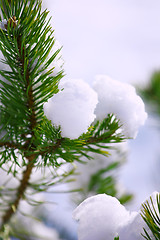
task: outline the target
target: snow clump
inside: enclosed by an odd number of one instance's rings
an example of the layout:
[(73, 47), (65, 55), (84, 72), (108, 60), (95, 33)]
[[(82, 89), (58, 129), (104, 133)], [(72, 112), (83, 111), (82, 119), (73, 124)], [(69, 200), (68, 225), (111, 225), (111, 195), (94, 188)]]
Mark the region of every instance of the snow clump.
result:
[(99, 102), (96, 108), (95, 112), (96, 116), (96, 120), (103, 120), (103, 119), (108, 116), (106, 115), (112, 113), (119, 119), (123, 129), (123, 133), (126, 137), (131, 138), (135, 138), (137, 134), (139, 127), (144, 124), (145, 121), (147, 117), (147, 113), (145, 111), (144, 104), (141, 98), (137, 95), (134, 87), (126, 83), (124, 83), (114, 80), (109, 77), (105, 75), (97, 75), (93, 87), (97, 93), (98, 95), (98, 100)]
[(70, 80), (64, 80), (60, 83), (59, 87), (63, 90), (58, 93), (48, 100), (48, 102), (44, 104), (44, 112), (54, 125), (61, 126), (61, 133), (63, 137), (67, 137), (71, 139), (78, 138), (81, 134), (85, 133), (92, 122), (94, 121), (95, 117), (94, 111), (98, 101), (97, 93), (90, 87), (87, 83), (80, 79), (74, 79)]
[(130, 214), (120, 202), (114, 197), (104, 194), (101, 194), (94, 196), (87, 199), (79, 205), (75, 211), (74, 210), (73, 216), (75, 219), (79, 221), (78, 238), (80, 240), (98, 240), (96, 239), (103, 240), (113, 240), (115, 236), (116, 237), (118, 233), (118, 229), (124, 224), (124, 221), (129, 221), (129, 219), (134, 217), (133, 216), (137, 213), (132, 213), (130, 216)]
[[(108, 114), (114, 114), (116, 118), (120, 120), (121, 128), (125, 137), (130, 138), (135, 138), (138, 132), (139, 127), (144, 124), (147, 117), (142, 99), (137, 95), (134, 87), (128, 84), (116, 81), (112, 79), (105, 75), (97, 75), (93, 86), (93, 90), (87, 83), (80, 79), (76, 79), (64, 80), (60, 83), (60, 89), (64, 89), (55, 95), (44, 104), (44, 112), (54, 125), (61, 126), (61, 132), (63, 137), (67, 137), (73, 139), (78, 138), (82, 134), (87, 132), (88, 127), (92, 124), (94, 120), (102, 120), (107, 117)], [(56, 74), (59, 70), (55, 70)]]
[[(142, 240), (144, 239), (141, 234), (144, 230), (142, 229), (145, 228), (149, 233), (149, 230), (146, 224), (140, 214), (141, 213), (136, 211), (132, 212), (128, 211), (116, 198), (105, 194), (100, 194), (95, 196), (88, 198), (84, 201), (74, 210), (73, 214), (73, 218), (79, 222), (78, 231), (78, 240), (91, 240), (89, 239), (96, 240), (112, 240), (116, 237), (119, 236), (120, 239), (127, 240)], [(156, 194), (155, 192), (151, 197)]]

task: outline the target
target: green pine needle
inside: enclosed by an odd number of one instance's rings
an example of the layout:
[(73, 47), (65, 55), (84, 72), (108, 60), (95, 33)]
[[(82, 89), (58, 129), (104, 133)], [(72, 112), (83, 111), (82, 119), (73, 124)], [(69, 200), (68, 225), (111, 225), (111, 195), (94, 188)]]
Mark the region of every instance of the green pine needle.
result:
[[(157, 194), (156, 197), (156, 204), (155, 206), (153, 200), (150, 196), (150, 201), (145, 202), (147, 203), (142, 204), (142, 208), (141, 215), (144, 220), (149, 228), (151, 232), (154, 237), (155, 240), (159, 240), (160, 238), (160, 194)], [(150, 232), (147, 232), (146, 228), (145, 230), (144, 228), (144, 233), (142, 235), (145, 239), (150, 240), (153, 238), (150, 236)]]

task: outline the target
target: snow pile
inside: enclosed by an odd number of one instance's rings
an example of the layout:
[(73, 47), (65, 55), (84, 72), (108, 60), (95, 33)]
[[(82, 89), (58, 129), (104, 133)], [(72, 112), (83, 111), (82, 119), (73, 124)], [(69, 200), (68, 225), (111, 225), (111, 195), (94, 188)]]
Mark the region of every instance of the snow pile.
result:
[[(149, 234), (152, 240), (152, 234), (150, 230), (143, 220), (140, 214), (139, 215), (140, 211), (139, 211), (133, 220), (129, 222), (126, 222), (126, 223), (123, 227), (119, 229), (119, 235), (120, 239), (129, 240), (141, 240), (145, 239), (136, 234), (139, 233), (143, 233), (144, 235), (144, 231), (143, 228), (145, 228)], [(152, 202), (157, 213), (159, 212), (156, 199), (157, 194), (159, 194), (160, 193), (156, 192), (157, 191), (153, 192), (149, 198), (144, 201), (144, 203), (148, 202), (150, 206), (150, 207), (153, 211), (153, 206), (152, 206), (150, 198), (152, 198)], [(142, 210), (142, 207), (141, 208)]]
[(98, 195), (94, 196), (87, 199), (78, 206), (74, 211), (73, 216), (75, 220), (79, 221), (78, 236), (78, 240), (91, 240), (89, 239), (96, 240), (112, 240), (119, 235), (120, 239), (127, 240), (142, 240), (144, 239), (141, 234), (144, 227), (148, 232), (148, 228), (146, 225), (139, 212), (130, 212), (122, 205), (120, 203), (116, 198), (103, 194)]
[[(81, 134), (86, 132), (91, 123), (95, 120), (103, 120), (110, 113), (115, 114), (120, 121), (122, 125), (123, 130), (123, 134), (127, 137), (131, 138), (135, 138), (137, 134), (139, 127), (144, 124), (147, 117), (147, 115), (144, 108), (144, 104), (140, 97), (137, 95), (134, 87), (128, 84), (119, 82), (108, 77), (104, 75), (97, 76), (93, 86), (94, 90), (86, 83), (82, 80), (78, 79), (69, 80), (65, 80), (60, 84), (60, 88), (64, 88), (64, 90), (58, 93), (51, 98), (48, 102), (44, 104), (44, 111), (47, 117), (51, 120), (53, 124), (61, 126), (62, 130), (62, 136), (72, 138), (70, 139), (78, 138)], [(97, 93), (98, 95), (98, 102), (97, 99)]]
[(127, 137), (131, 138), (135, 138), (137, 134), (139, 127), (144, 124), (145, 121), (147, 117), (142, 99), (137, 95), (134, 87), (128, 84), (117, 81), (112, 79), (105, 75), (97, 75), (93, 87), (98, 94), (98, 98), (99, 102), (96, 108), (95, 112), (97, 120), (101, 120), (105, 118), (107, 114), (111, 113), (115, 114), (118, 119), (120, 119), (121, 123), (123, 126), (124, 135)]
[(134, 217), (137, 214), (135, 213), (130, 214), (125, 208), (116, 198), (103, 194), (99, 194), (99, 195), (94, 196), (87, 199), (79, 205), (79, 206), (74, 212), (73, 217), (77, 220), (79, 220), (79, 228), (78, 230), (79, 240), (91, 240), (89, 239), (95, 240), (99, 239), (100, 240), (113, 240), (116, 235), (117, 237), (118, 231), (118, 230), (124, 223), (124, 221), (129, 221), (129, 219)]
[(67, 137), (72, 139), (77, 138), (82, 134), (85, 133), (90, 125), (95, 119), (94, 110), (98, 101), (97, 95), (93, 89), (86, 83), (80, 79), (76, 79), (72, 80), (65, 80), (60, 83), (60, 89), (64, 89), (58, 93), (51, 98), (50, 98), (48, 102), (44, 104), (44, 112), (54, 125), (61, 126), (61, 133), (63, 137)]

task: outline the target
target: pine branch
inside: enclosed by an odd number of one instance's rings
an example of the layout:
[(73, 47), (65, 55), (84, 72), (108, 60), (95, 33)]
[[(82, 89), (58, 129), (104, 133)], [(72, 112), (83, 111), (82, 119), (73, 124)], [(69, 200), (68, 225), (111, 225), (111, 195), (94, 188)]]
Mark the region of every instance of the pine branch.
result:
[[(160, 238), (160, 194), (157, 193), (156, 196), (155, 203), (152, 198), (153, 197), (150, 197), (150, 201), (146, 201), (146, 203), (142, 204), (142, 208), (141, 215), (144, 220), (149, 228), (150, 231), (144, 229), (144, 233), (142, 235), (145, 239), (150, 240), (154, 238), (155, 240), (159, 240)], [(152, 236), (153, 234), (153, 238)]]
[[(36, 112), (38, 111), (35, 91), (33, 88), (33, 82), (32, 78), (36, 79), (32, 72), (37, 74), (36, 71), (40, 72), (36, 66), (33, 71), (28, 60), (33, 58), (29, 57), (33, 54), (34, 47), (28, 54), (27, 44), (22, 33), (21, 28), (23, 25), (17, 27), (17, 22), (15, 25), (12, 19), (16, 19), (16, 17), (12, 18), (9, 14), (14, 10), (9, 7), (7, 0), (3, 2), (5, 9), (1, 8), (4, 16), (8, 15), (9, 19), (6, 26), (6, 31), (1, 31), (0, 38), (1, 36), (1, 50), (4, 56), (12, 71), (1, 71), (1, 75), (5, 78), (7, 82), (1, 81), (2, 86), (1, 91), (1, 101), (3, 105), (2, 109), (4, 113), (1, 119), (1, 125), (5, 122), (6, 117), (10, 116), (5, 127), (7, 127), (14, 132), (9, 136), (15, 141), (7, 142), (0, 142), (0, 146), (9, 149), (20, 149), (23, 153), (24, 156), (28, 161), (17, 191), (15, 200), (11, 202), (9, 207), (3, 215), (2, 219), (1, 232), (3, 227), (10, 219), (17, 209), (20, 201), (23, 197), (29, 183), (30, 176), (36, 160), (36, 156), (34, 153), (36, 146), (34, 143), (35, 137), (35, 129), (40, 119)], [(31, 1), (29, 6), (27, 6), (28, 1), (26, 0), (21, 10), (20, 5), (20, 1), (13, 1), (15, 5), (15, 15), (22, 10), (21, 17), (21, 21), (26, 13), (32, 13), (32, 15), (29, 19), (34, 24), (35, 22), (35, 14), (39, 17), (43, 16), (43, 22), (46, 17), (46, 13), (40, 16), (41, 5), (39, 1)], [(43, 30), (39, 32), (41, 38), (48, 34), (46, 30), (42, 36)], [(47, 46), (52, 45), (52, 39), (51, 39)], [(49, 66), (51, 62), (47, 61), (45, 65)], [(43, 57), (43, 52), (41, 58), (45, 61), (46, 56)], [(29, 139), (25, 138), (28, 133), (30, 135)], [(38, 62), (38, 66), (42, 64), (42, 60)], [(12, 114), (11, 107), (16, 110)], [(46, 49), (44, 46), (44, 52), (46, 55)], [(26, 121), (24, 121), (24, 116), (26, 116)], [(23, 145), (18, 144), (23, 141)], [(50, 94), (46, 94), (49, 95), (44, 99), (46, 100)], [(15, 121), (16, 115), (18, 122)], [(31, 26), (31, 22), (27, 23)], [(33, 33), (31, 29), (29, 33)], [(57, 144), (54, 148), (58, 148)], [(29, 126), (24, 126), (24, 123)], [(21, 99), (17, 100), (19, 96)], [(20, 131), (15, 131), (19, 129), (20, 127)], [(15, 84), (16, 80), (18, 84)], [(19, 135), (21, 132), (21, 138)], [(45, 42), (41, 42), (41, 44)]]
[[(25, 50), (23, 46), (22, 48), (22, 41), (20, 36), (18, 36), (17, 39), (17, 44), (19, 53), (19, 57), (18, 61), (21, 66), (21, 74), (22, 78), (25, 78), (25, 85), (26, 83), (24, 90), (26, 92), (28, 91), (27, 105), (28, 109), (30, 112), (30, 116), (29, 120), (30, 124), (30, 130), (31, 138), (35, 137), (34, 136), (34, 128), (36, 127), (37, 123), (36, 118), (35, 109), (34, 105), (35, 103), (33, 95), (33, 90), (31, 85), (30, 87), (30, 78), (29, 65), (25, 66)], [(29, 183), (30, 176), (34, 167), (34, 161), (35, 157), (36, 156), (33, 155), (26, 157), (28, 161), (26, 169), (23, 173), (22, 179), (18, 188), (17, 191), (15, 200), (11, 203), (8, 209), (2, 217), (2, 220), (1, 231), (3, 230), (3, 226), (9, 221), (12, 216), (16, 211), (19, 205), (20, 200), (23, 198), (25, 192), (27, 187), (28, 187)], [(15, 145), (11, 144), (5, 144), (5, 146), (15, 148)], [(30, 148), (32, 151), (32, 146)]]
[[(36, 131), (36, 138), (38, 139), (40, 138), (39, 142), (41, 142), (35, 153), (43, 157), (46, 164), (50, 162), (50, 164), (54, 164), (58, 158), (62, 158), (67, 162), (80, 161), (80, 157), (84, 156), (88, 158), (92, 158), (88, 154), (89, 152), (93, 152), (101, 154), (106, 155), (105, 149), (110, 149), (110, 143), (116, 143), (121, 142), (125, 140), (124, 136), (120, 133), (118, 133), (120, 126), (119, 121), (111, 114), (109, 114), (106, 119), (101, 122), (97, 122), (89, 128), (87, 133), (82, 135), (77, 139), (72, 140), (68, 138), (62, 138), (60, 134), (60, 129), (55, 129), (51, 122), (45, 119)], [(45, 136), (45, 138), (42, 137)]]
[[(118, 131), (120, 127), (119, 122), (112, 114), (108, 115), (101, 123), (99, 121), (89, 128), (88, 132), (77, 139), (72, 140), (61, 136), (61, 128), (53, 125), (44, 115), (43, 108), (44, 103), (55, 94), (59, 92), (58, 84), (63, 75), (63, 71), (59, 71), (56, 75), (54, 69), (51, 65), (60, 50), (55, 51), (49, 58), (49, 54), (55, 42), (52, 29), (47, 20), (48, 11), (41, 12), (41, 1), (37, 0), (12, 0), (9, 6), (8, 0), (0, 0), (2, 13), (1, 19), (3, 18), (7, 20), (4, 29), (0, 29), (0, 49), (4, 57), (3, 62), (10, 67), (6, 70), (0, 70), (1, 79), (0, 96), (1, 105), (0, 108), (1, 112), (0, 121), (1, 132), (6, 132), (0, 142), (0, 146), (2, 150), (0, 153), (1, 166), (8, 162), (13, 162), (21, 168), (25, 165), (24, 171), (15, 195), (15, 199), (11, 201), (2, 218), (1, 232), (6, 223), (8, 223), (18, 208), (20, 201), (25, 195), (26, 190), (30, 185), (37, 190), (41, 191), (39, 187), (30, 183), (30, 178), (32, 171), (38, 164), (38, 158), (40, 158), (41, 166), (50, 166), (55, 167), (59, 166), (58, 160), (62, 159), (66, 162), (80, 161), (81, 156), (90, 157), (90, 152), (94, 152), (106, 155), (106, 149), (110, 148), (109, 143), (123, 142), (125, 138)], [(21, 164), (18, 159), (18, 153), (25, 161)], [(53, 183), (46, 185), (47, 187)]]

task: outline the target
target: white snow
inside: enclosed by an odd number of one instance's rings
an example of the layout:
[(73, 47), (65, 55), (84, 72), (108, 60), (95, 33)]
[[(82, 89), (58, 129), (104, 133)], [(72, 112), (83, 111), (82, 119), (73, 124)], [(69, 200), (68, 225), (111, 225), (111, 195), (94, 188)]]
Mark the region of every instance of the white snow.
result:
[[(90, 125), (94, 120), (96, 114), (96, 120), (103, 120), (109, 113), (113, 113), (120, 121), (122, 125), (123, 133), (127, 138), (135, 138), (138, 132), (139, 127), (144, 124), (147, 117), (145, 110), (144, 104), (141, 98), (137, 95), (134, 87), (128, 84), (117, 81), (112, 79), (105, 75), (97, 75), (92, 89), (87, 83), (80, 79), (75, 79), (63, 80), (60, 84), (60, 88), (64, 89), (55, 95), (44, 104), (44, 111), (46, 115), (52, 122), (54, 124), (61, 127), (63, 137), (67, 137), (73, 139), (77, 138), (83, 133), (85, 133)], [(98, 101), (97, 98), (97, 93), (98, 95)]]
[(141, 98), (137, 95), (134, 87), (128, 84), (117, 81), (112, 79), (106, 75), (97, 75), (93, 86), (98, 95), (98, 98), (99, 102), (97, 106), (95, 111), (96, 117), (97, 120), (101, 120), (105, 118), (107, 114), (111, 113), (115, 114), (118, 119), (120, 119), (121, 123), (123, 126), (123, 132), (125, 136), (131, 138), (135, 138), (137, 134), (139, 127), (144, 124), (145, 121), (147, 117), (147, 113), (145, 111), (144, 104)]
[[(78, 231), (78, 240), (91, 240), (89, 239), (96, 240), (113, 240), (117, 236), (124, 240), (143, 240), (141, 233), (144, 233), (142, 228), (145, 228), (152, 238), (152, 235), (140, 214), (140, 211), (136, 212), (131, 212), (126, 209), (116, 198), (105, 194), (100, 194), (95, 196), (88, 198), (84, 201), (74, 210), (73, 214), (73, 218), (79, 222)], [(151, 196), (153, 199), (154, 205), (156, 205), (155, 198), (157, 192), (154, 192)]]
[(60, 84), (60, 89), (64, 89), (58, 93), (48, 100), (48, 102), (44, 104), (44, 112), (48, 118), (52, 121), (53, 124), (57, 126), (61, 125), (61, 133), (63, 137), (67, 137), (72, 139), (77, 138), (82, 134), (87, 131), (88, 128), (95, 118), (94, 110), (98, 101), (96, 92), (86, 83), (80, 79), (73, 79), (71, 80), (63, 80)]
[[(147, 227), (140, 214), (140, 211), (138, 211), (136, 216), (130, 222), (126, 223), (127, 224), (120, 229), (119, 230), (119, 235), (120, 239), (127, 240), (140, 240), (144, 239), (141, 235), (140, 237), (141, 233), (145, 234), (144, 233), (143, 229), (144, 227), (152, 238), (152, 234), (149, 228)], [(144, 201), (144, 203), (148, 202), (150, 206), (150, 207), (153, 211), (153, 206), (152, 206), (150, 198), (151, 199), (152, 197), (152, 202), (157, 213), (159, 212), (156, 199), (157, 194), (159, 194), (159, 193), (155, 191)], [(142, 205), (140, 209), (142, 210)]]
[(74, 210), (73, 216), (75, 219), (79, 221), (79, 227), (78, 232), (79, 240), (107, 240), (113, 240), (116, 235), (117, 237), (117, 231), (120, 225), (123, 225), (123, 221), (129, 219), (130, 215), (128, 211), (120, 203), (116, 198), (103, 194), (99, 194), (99, 195), (94, 196), (87, 199), (79, 205), (75, 211)]

